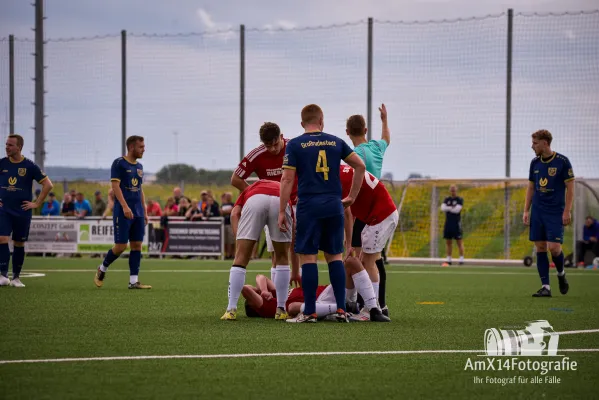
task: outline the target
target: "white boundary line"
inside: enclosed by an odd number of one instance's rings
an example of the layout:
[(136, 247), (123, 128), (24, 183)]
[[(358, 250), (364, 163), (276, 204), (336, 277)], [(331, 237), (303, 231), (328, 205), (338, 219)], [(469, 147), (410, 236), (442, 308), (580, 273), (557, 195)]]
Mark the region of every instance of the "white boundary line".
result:
[[(494, 272), (472, 271), (464, 271), (446, 270), (444, 271), (386, 271), (387, 274), (427, 274), (450, 275), (519, 275), (523, 276), (528, 275), (539, 275), (535, 272)], [(142, 273), (229, 273), (229, 269), (195, 269), (173, 270), (162, 270), (142, 269)], [(34, 269), (29, 272), (43, 272), (41, 273), (54, 272), (64, 273), (73, 272), (80, 273), (82, 272), (91, 273), (95, 272), (95, 269)], [(573, 273), (569, 272), (567, 276), (599, 276), (599, 274), (585, 273)], [(248, 267), (247, 272), (252, 273), (270, 273), (270, 270), (254, 269)], [(108, 269), (109, 272), (129, 272), (129, 269)], [(322, 269), (318, 272), (328, 274), (327, 270)]]
[[(454, 354), (485, 353), (485, 350), (399, 350), (397, 351), (343, 351), (321, 352), (301, 352), (279, 353), (257, 353), (235, 354), (214, 354), (192, 355), (163, 355), (141, 356), (123, 356), (101, 357), (66, 358), (44, 359), (14, 360), (0, 360), (0, 365), (5, 364), (55, 363), (74, 362), (101, 361), (144, 360), (165, 359), (216, 359), (239, 358), (289, 357), (310, 356), (340, 356), (349, 355), (353, 356), (358, 355), (399, 355), (422, 354)], [(599, 349), (560, 349), (559, 352), (599, 352)]]

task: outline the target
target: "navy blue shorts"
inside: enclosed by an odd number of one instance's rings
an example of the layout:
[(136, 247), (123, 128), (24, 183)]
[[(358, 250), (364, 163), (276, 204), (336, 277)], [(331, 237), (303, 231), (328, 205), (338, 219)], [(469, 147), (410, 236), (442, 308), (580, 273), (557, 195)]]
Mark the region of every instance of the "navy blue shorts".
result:
[(319, 250), (329, 254), (334, 255), (343, 253), (344, 247), (344, 214), (320, 218), (315, 218), (310, 215), (302, 214), (298, 212), (296, 218), (296, 239), (294, 249), (297, 254), (310, 255), (318, 254)]
[(462, 230), (460, 225), (454, 224), (445, 224), (444, 228), (443, 237), (444, 239), (449, 240), (461, 240), (462, 238)]
[(129, 242), (142, 242), (145, 234), (145, 217), (135, 217), (132, 219), (128, 219), (121, 215), (113, 215), (114, 237), (115, 244), (126, 244)]
[(31, 216), (17, 216), (3, 212), (0, 212), (0, 236), (11, 236), (12, 232), (12, 240), (19, 242), (24, 242), (28, 240), (31, 222)]
[(533, 210), (530, 216), (530, 222), (529, 241), (544, 241), (558, 243), (563, 243), (564, 233), (564, 228), (562, 220), (562, 213), (549, 213)]

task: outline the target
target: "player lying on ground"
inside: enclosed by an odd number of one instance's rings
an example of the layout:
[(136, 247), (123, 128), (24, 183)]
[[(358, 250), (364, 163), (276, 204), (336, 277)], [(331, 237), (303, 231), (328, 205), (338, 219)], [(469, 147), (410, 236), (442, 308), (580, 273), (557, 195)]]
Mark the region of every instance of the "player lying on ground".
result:
[[(243, 191), (237, 201), (231, 213), (231, 222), (236, 238), (236, 252), (234, 262), (230, 270), (228, 294), (229, 301), (226, 312), (220, 319), (225, 320), (235, 320), (237, 315), (237, 306), (240, 294), (245, 282), (246, 268), (250, 260), (255, 243), (259, 240), (261, 232), (264, 226), (268, 226), (273, 242), (276, 264), (275, 284), (277, 295), (277, 307), (275, 319), (287, 319), (288, 315), (285, 308), (291, 274), (288, 255), (292, 236), (290, 231), (285, 232), (279, 231), (277, 223), (279, 208), (279, 201), (280, 183), (275, 181), (259, 180)], [(285, 211), (285, 219), (288, 226), (292, 226), (291, 206), (289, 203)]]
[[(22, 155), (24, 141), (21, 135), (8, 135), (5, 148), (7, 157), (0, 159), (0, 286), (25, 287), (19, 277), (25, 258), (25, 243), (28, 239), (32, 216), (32, 209), (37, 209), (41, 207), (46, 197), (53, 187), (52, 183), (36, 164)], [(36, 181), (42, 185), (42, 190), (36, 201), (32, 202), (32, 193), (33, 181)], [(10, 257), (9, 242), (12, 233), (13, 247), (12, 267), (13, 272), (12, 281), (8, 278)]]
[(108, 267), (126, 250), (129, 242), (131, 249), (129, 256), (130, 281), (128, 287), (130, 289), (151, 289), (151, 286), (142, 284), (137, 280), (140, 268), (142, 246), (145, 233), (145, 227), (148, 222), (147, 209), (142, 185), (143, 181), (143, 166), (137, 160), (142, 158), (145, 151), (144, 137), (138, 136), (131, 136), (126, 140), (127, 155), (116, 159), (112, 164), (111, 173), (111, 184), (116, 200), (113, 207), (114, 245), (108, 252), (102, 264), (98, 267), (93, 281), (97, 287), (102, 287)]
[[(388, 317), (388, 312), (384, 290), (381, 294), (379, 290), (382, 280), (383, 288), (386, 281), (386, 274), (379, 277), (379, 269), (376, 264), (377, 260), (381, 260), (381, 252), (386, 244), (392, 237), (397, 226), (399, 218), (397, 209), (384, 184), (367, 171), (363, 179), (361, 189), (354, 203), (345, 212), (346, 249), (351, 247), (354, 217), (359, 220), (364, 222), (365, 226), (361, 233), (362, 250), (360, 258), (372, 282), (375, 296), (372, 300), (369, 293), (360, 293), (364, 300), (366, 307), (370, 310), (377, 305), (377, 298), (384, 311), (384, 315)], [(343, 195), (349, 194), (355, 171), (350, 166), (344, 165), (339, 168)], [(356, 289), (351, 289), (347, 293), (347, 302), (351, 304), (353, 309), (357, 299)], [(365, 286), (357, 286), (357, 291), (369, 289)]]
[[(537, 256), (537, 268), (543, 285), (532, 297), (551, 297), (549, 270), (548, 248), (551, 253), (557, 272), (560, 292), (565, 295), (569, 289), (569, 285), (565, 276), (564, 263), (564, 257), (561, 245), (564, 237), (564, 227), (571, 223), (571, 210), (574, 199), (574, 175), (571, 163), (566, 156), (551, 150), (552, 134), (546, 130), (539, 130), (531, 135), (532, 139), (532, 148), (537, 156), (531, 161), (529, 175), (529, 183), (526, 195), (523, 219), (525, 225), (530, 225), (529, 240), (534, 242)], [(532, 203), (531, 215), (528, 214)]]
[[(282, 175), (282, 166), (287, 144), (290, 140), (284, 138), (278, 125), (272, 122), (266, 122), (260, 127), (259, 136), (262, 144), (252, 150), (242, 159), (237, 168), (233, 173), (231, 179), (231, 184), (242, 193), (249, 185), (246, 180), (253, 172), (257, 175), (259, 179), (270, 180), (280, 182)], [(276, 268), (273, 245), (268, 226), (264, 226), (265, 240), (267, 247), (267, 251), (271, 254), (272, 264), (272, 269)], [(299, 285), (299, 260), (293, 248), (294, 238), (292, 236), (292, 244), (290, 247), (290, 258), (292, 270), (297, 272), (294, 276), (296, 277)], [(294, 208), (297, 201), (297, 179), (296, 181), (290, 199)]]
[[(256, 287), (249, 285), (245, 285), (241, 293), (245, 299), (245, 310), (248, 317), (274, 318), (276, 314), (277, 304), (276, 293), (274, 285), (272, 281), (263, 275), (256, 276)], [(337, 305), (331, 284), (325, 286), (319, 285), (317, 289), (316, 311), (317, 319), (322, 319), (335, 313)], [(289, 293), (286, 303), (287, 312), (291, 316), (296, 316), (305, 310), (303, 288), (293, 288)], [(345, 261), (345, 266), (350, 272), (352, 277), (359, 276), (361, 271), (364, 274), (367, 281), (368, 277), (359, 261), (354, 257), (350, 257)], [(370, 321), (369, 314), (361, 314), (356, 316), (349, 314), (350, 321)], [(298, 322), (296, 317), (287, 321), (290, 322)]]

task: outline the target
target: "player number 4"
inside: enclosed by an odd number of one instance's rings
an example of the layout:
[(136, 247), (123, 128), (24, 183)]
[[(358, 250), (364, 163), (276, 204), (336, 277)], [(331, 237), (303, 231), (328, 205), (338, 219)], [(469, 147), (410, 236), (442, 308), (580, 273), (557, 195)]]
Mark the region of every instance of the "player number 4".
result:
[(320, 150), (318, 156), (318, 158), (316, 166), (316, 172), (318, 173), (322, 172), (324, 175), (324, 180), (326, 181), (328, 180), (328, 176), (329, 168), (327, 163), (327, 159), (325, 150)]

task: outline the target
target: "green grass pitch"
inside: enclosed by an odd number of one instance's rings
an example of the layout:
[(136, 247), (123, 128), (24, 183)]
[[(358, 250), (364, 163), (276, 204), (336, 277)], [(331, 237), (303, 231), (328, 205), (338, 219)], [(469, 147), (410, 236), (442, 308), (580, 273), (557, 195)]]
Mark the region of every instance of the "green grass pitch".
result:
[[(483, 338), (486, 328), (523, 327), (526, 321), (547, 319), (557, 332), (599, 329), (599, 271), (569, 270), (570, 294), (560, 295), (554, 270), (550, 270), (554, 298), (531, 298), (531, 294), (541, 286), (535, 268), (502, 268), (415, 266), (388, 266), (387, 294), (392, 324), (361, 323), (341, 324), (327, 322), (295, 325), (278, 321), (246, 318), (241, 305), (237, 322), (220, 321), (227, 304), (228, 262), (143, 259), (140, 280), (154, 287), (150, 291), (128, 290), (128, 260), (118, 260), (108, 271), (104, 287), (98, 290), (93, 283), (94, 270), (100, 259), (27, 259), (24, 272), (40, 272), (44, 277), (22, 277), (27, 288), (0, 287), (0, 301), (3, 307), (0, 329), (1, 348), (0, 361), (1, 399), (234, 399), (263, 399), (472, 398), (571, 399), (595, 398), (599, 392), (599, 333), (563, 334), (559, 339), (559, 349), (596, 349), (582, 352), (558, 352), (577, 362), (576, 371), (551, 371), (546, 376), (558, 376), (560, 383), (530, 383), (534, 377), (546, 377), (535, 371), (465, 371), (467, 360), (480, 361), (482, 352), (459, 354), (458, 350), (484, 350)], [(402, 350), (404, 354), (371, 354), (264, 356), (182, 359), (74, 360), (66, 362), (30, 363), (1, 363), (6, 360), (30, 360), (95, 357), (265, 354), (299, 352), (365, 352)], [(246, 283), (254, 283), (256, 273), (270, 270), (266, 262), (250, 263)], [(488, 379), (517, 377), (528, 383), (488, 383)], [(320, 282), (328, 282), (326, 266), (320, 265)], [(412, 353), (418, 350), (451, 350), (445, 353)], [(530, 357), (534, 360), (561, 360), (561, 357)], [(418, 302), (444, 302), (427, 306)], [(476, 377), (483, 379), (483, 383), (474, 383)]]

